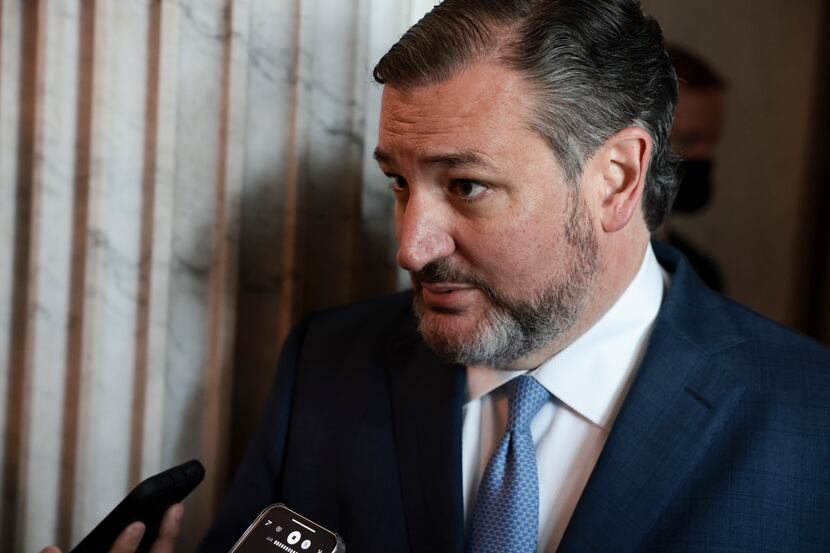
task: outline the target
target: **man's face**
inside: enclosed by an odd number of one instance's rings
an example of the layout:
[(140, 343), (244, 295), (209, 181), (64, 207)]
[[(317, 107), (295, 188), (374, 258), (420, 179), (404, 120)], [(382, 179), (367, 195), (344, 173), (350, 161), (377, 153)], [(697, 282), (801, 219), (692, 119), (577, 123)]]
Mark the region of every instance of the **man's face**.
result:
[(376, 155), (382, 170), (392, 178), (396, 199), (397, 263), (412, 274), (416, 307), (424, 340), (438, 352), (460, 363), (517, 369), (517, 360), (556, 340), (576, 322), (592, 290), (598, 266), (594, 224), (586, 209), (580, 192), (567, 183), (551, 149), (539, 135), (529, 129), (530, 107), (525, 85), (514, 71), (490, 63), (475, 66), (442, 83), (403, 91), (386, 85), (382, 103), (379, 143)]
[(684, 159), (693, 160), (709, 160), (714, 156), (715, 150), (720, 141), (724, 124), (725, 101), (723, 91), (716, 89), (695, 89), (681, 84), (676, 110), (675, 118), (671, 133), (671, 142), (673, 147)]

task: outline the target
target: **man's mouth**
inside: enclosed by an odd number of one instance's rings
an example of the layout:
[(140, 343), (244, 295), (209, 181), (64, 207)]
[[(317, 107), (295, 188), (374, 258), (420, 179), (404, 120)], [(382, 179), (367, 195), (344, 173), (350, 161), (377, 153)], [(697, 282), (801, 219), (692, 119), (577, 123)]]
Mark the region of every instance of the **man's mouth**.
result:
[(466, 284), (442, 283), (421, 283), (421, 287), (433, 294), (444, 294), (461, 290), (466, 290), (474, 288), (473, 286)]
[(446, 283), (420, 283), (422, 299), (425, 305), (428, 309), (445, 312), (456, 312), (462, 310), (470, 305), (477, 290), (475, 287), (468, 284)]

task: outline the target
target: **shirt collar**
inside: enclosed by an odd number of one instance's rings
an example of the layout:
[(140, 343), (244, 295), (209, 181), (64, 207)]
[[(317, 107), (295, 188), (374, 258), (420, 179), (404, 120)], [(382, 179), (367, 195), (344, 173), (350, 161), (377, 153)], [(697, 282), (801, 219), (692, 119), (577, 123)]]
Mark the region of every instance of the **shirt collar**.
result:
[[(661, 304), (667, 279), (649, 244), (639, 271), (615, 304), (588, 330), (567, 347), (533, 371), (529, 371), (548, 391), (576, 412), (604, 429), (609, 430), (615, 416), (640, 360)], [(503, 371), (468, 367), (468, 394), (471, 401), (489, 393), (513, 378), (526, 373), (519, 371)]]

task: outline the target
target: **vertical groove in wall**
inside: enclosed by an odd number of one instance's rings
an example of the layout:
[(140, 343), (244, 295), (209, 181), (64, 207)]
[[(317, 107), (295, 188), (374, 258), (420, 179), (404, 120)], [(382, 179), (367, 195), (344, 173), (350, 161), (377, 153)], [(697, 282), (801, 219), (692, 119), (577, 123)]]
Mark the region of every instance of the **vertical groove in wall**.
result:
[(302, 0), (295, 0), (294, 29), (291, 75), (292, 90), (290, 102), (291, 108), (291, 122), (288, 130), (289, 134), (288, 146), (286, 154), (287, 163), (284, 192), (284, 206), (282, 216), (282, 278), (280, 283), (279, 314), (277, 326), (276, 347), (281, 347), (293, 323), (295, 307), (297, 271), (297, 242), (296, 229), (298, 222), (299, 152), (299, 99), (302, 87), (300, 77), (302, 26)]
[[(12, 341), (4, 336), (0, 336), (0, 340), (9, 340), (4, 343), (0, 341), (0, 368), (4, 362), (7, 370), (0, 369), (0, 420), (0, 434), (2, 441), (0, 448), (0, 507), (8, 505), (6, 495), (7, 486), (11, 486), (11, 482), (7, 473), (10, 463), (7, 449), (10, 433), (12, 429), (8, 421), (9, 401), (13, 388), (9, 386), (11, 355), (10, 349)], [(3, 47), (7, 37), (3, 37), (6, 7), (3, 0), (0, 0), (0, 117), (4, 117), (3, 111), (5, 103), (11, 106), (11, 101), (4, 95), (5, 91), (2, 82), (6, 64), (10, 63), (2, 56), (9, 53)], [(7, 507), (0, 513), (0, 548), (11, 548), (12, 531), (6, 531), (6, 510), (12, 511)], [(4, 121), (0, 118), (0, 183), (8, 176), (3, 157), (3, 148), (6, 147), (4, 127)], [(8, 245), (10, 253), (13, 244), (12, 225), (4, 225), (4, 213), (0, 213), (0, 232), (7, 232), (7, 237), (4, 245)], [(9, 266), (8, 271), (0, 275), (0, 295), (5, 292), (6, 286), (1, 280), (8, 277), (10, 285), (13, 278), (13, 266)], [(0, 317), (5, 315), (5, 301), (11, 302), (15, 295), (9, 287), (9, 293), (5, 298), (0, 296)], [(11, 330), (11, 319), (9, 319), (8, 329)], [(0, 259), (0, 272), (4, 267)], [(7, 182), (11, 183), (15, 179), (11, 178)], [(0, 321), (1, 328), (4, 321)]]
[[(3, 38), (5, 6), (4, 5), (4, 0), (0, 0), (0, 66), (2, 63), (4, 51), (3, 45), (4, 41)], [(0, 93), (0, 105), (2, 105), (2, 96)]]
[[(232, 0), (226, 0), (223, 9), (223, 40), (221, 74), (222, 85), (219, 120), (219, 140), (217, 156), (216, 202), (211, 247), (213, 257), (210, 272), (207, 330), (207, 350), (205, 373), (204, 398), (203, 444), (202, 448), (204, 457), (214, 474), (220, 474), (220, 469), (217, 465), (218, 446), (217, 448), (219, 413), (221, 409), (221, 395), (222, 318), (224, 309), (224, 289), (227, 270), (226, 264), (227, 184), (228, 144), (231, 47), (232, 42), (233, 12)], [(202, 484), (205, 488), (204, 493), (210, 502), (214, 499), (213, 478)]]
[(362, 140), (358, 145), (352, 147), (358, 150), (353, 153), (356, 161), (355, 166), (359, 168), (351, 182), (351, 224), (349, 230), (349, 244), (350, 248), (349, 263), (351, 270), (347, 272), (348, 283), (347, 288), (350, 300), (356, 299), (361, 294), (361, 284), (365, 279), (367, 267), (363, 253), (368, 249), (363, 247), (362, 238), (370, 241), (374, 238), (370, 235), (362, 236), (364, 225), (363, 210), (363, 186), (365, 179), (363, 172), (363, 150), (370, 146), (364, 142), (364, 124), (367, 105), (366, 96), (369, 76), (366, 71), (368, 59), (369, 32), (362, 32), (360, 22), (369, 20), (369, 0), (357, 0), (350, 29), (353, 38), (352, 61), (352, 82), (353, 108), (350, 118), (351, 133)]
[(363, 299), (367, 293), (367, 283), (371, 288), (371, 293), (386, 292), (392, 290), (392, 286), (388, 284), (389, 274), (378, 278), (377, 271), (377, 247), (373, 242), (381, 238), (367, 219), (374, 214), (369, 214), (364, 200), (369, 179), (366, 173), (366, 150), (373, 151), (375, 145), (367, 142), (367, 137), (375, 136), (376, 128), (370, 133), (366, 132), (368, 117), (370, 89), (374, 82), (370, 71), (377, 60), (371, 59), (371, 50), (372, 32), (368, 27), (371, 23), (372, 0), (356, 0), (356, 6), (352, 29), (354, 40), (352, 79), (352, 87), (354, 98), (354, 108), (351, 115), (351, 131), (354, 136), (359, 137), (358, 151), (353, 153), (356, 161), (355, 166), (360, 168), (355, 177), (352, 190), (352, 204), (351, 211), (354, 215), (352, 219), (351, 238), (350, 282), (349, 289), (350, 299)]
[(170, 276), (176, 147), (176, 124), (179, 14), (179, 3), (166, 0), (154, 0), (159, 6), (158, 20), (151, 13), (151, 22), (158, 28), (158, 72), (154, 148), (153, 205), (149, 215), (153, 241), (148, 252), (151, 258), (147, 302), (147, 352), (143, 431), (140, 474), (145, 475), (157, 472), (162, 469), (164, 427), (165, 423), (165, 377), (167, 365), (167, 344)]
[[(364, 148), (362, 165), (363, 171), (363, 193), (362, 214), (364, 227), (371, 238), (365, 245), (363, 255), (363, 265), (366, 272), (359, 289), (364, 297), (375, 294), (379, 290), (394, 291), (397, 287), (399, 273), (394, 262), (395, 241), (394, 236), (394, 202), (389, 192), (388, 181), (378, 169), (372, 154), (377, 141), (382, 87), (374, 83), (371, 70), (407, 26), (408, 8), (409, 1), (391, 3), (380, 0), (369, 0), (367, 21), (363, 24), (363, 33), (367, 36), (366, 44), (365, 77), (368, 81), (364, 90), (364, 126), (362, 133)], [(408, 283), (408, 278), (403, 280), (405, 287)]]
[(65, 389), (63, 412), (63, 440), (61, 446), (60, 486), (58, 507), (61, 514), (58, 520), (57, 536), (60, 543), (68, 544), (71, 538), (73, 506), (75, 501), (80, 391), (84, 328), (84, 296), (87, 256), (87, 230), (89, 222), (89, 185), (91, 165), (91, 143), (92, 135), (95, 32), (95, 14), (96, 0), (83, 0), (80, 5), (79, 46), (79, 73), (76, 112), (76, 139), (74, 185), (75, 190), (72, 220), (70, 291), (69, 289), (69, 311)]
[(147, 396), (149, 345), (150, 303), (152, 288), (155, 198), (156, 184), (156, 163), (158, 120), (158, 103), (160, 76), (161, 3), (156, 1), (149, 3), (150, 17), (147, 38), (147, 71), (145, 111), (146, 128), (144, 138), (141, 215), (140, 254), (134, 359), (133, 403), (131, 415), (130, 459), (129, 478), (131, 485), (141, 480), (144, 440), (144, 431)]
[(202, 516), (207, 516), (211, 507), (221, 499), (224, 490), (216, 484), (225, 480), (217, 477), (226, 473), (229, 407), (231, 396), (231, 364), (237, 269), (238, 214), (242, 159), (237, 153), (242, 147), (239, 125), (240, 115), (244, 113), (245, 72), (240, 70), (248, 53), (240, 50), (244, 46), (250, 12), (246, 0), (226, 0), (223, 10), (223, 42), (221, 73), (221, 90), (215, 212), (212, 241), (213, 260), (211, 265), (208, 328), (208, 346), (204, 398), (206, 407), (203, 428), (203, 449), (206, 461), (212, 466), (213, 476), (205, 482), (204, 494), (208, 498), (207, 509)]
[(36, 256), (38, 213), (42, 164), (37, 160), (41, 137), (40, 126), (43, 92), (45, 10), (39, 0), (22, 3), (22, 24), (20, 88), (20, 108), (18, 134), (17, 197), (18, 208), (15, 223), (15, 250), (11, 323), (11, 337), (8, 362), (9, 374), (5, 437), (5, 452), (2, 526), (4, 530), (4, 540), (12, 544), (19, 538), (21, 521), (16, 514), (23, 513), (26, 499), (21, 488), (26, 479), (27, 463), (26, 454), (29, 428), (28, 411), (31, 378), (32, 344), (32, 314), (35, 308), (33, 265)]
[[(114, 414), (103, 408), (114, 390), (101, 381), (101, 346), (103, 333), (109, 330), (101, 321), (102, 251), (106, 243), (106, 233), (101, 224), (106, 201), (106, 170), (110, 151), (107, 134), (115, 107), (108, 102), (112, 76), (111, 64), (114, 52), (112, 1), (96, 1), (89, 7), (95, 52), (90, 94), (93, 114), (88, 118), (89, 129), (89, 156), (88, 177), (85, 184), (88, 191), (83, 225), (76, 228), (76, 232), (83, 232), (81, 249), (84, 253), (83, 277), (79, 283), (77, 314), (84, 320), (78, 331), (77, 426), (75, 453), (75, 484), (72, 496), (70, 538), (77, 542), (94, 526), (102, 509), (97, 503), (97, 499), (111, 490), (112, 475), (127, 472), (120, 462), (105, 472), (101, 468), (107, 465), (101, 458), (99, 443), (104, 439), (98, 429)], [(113, 462), (119, 455), (126, 457), (124, 451), (113, 455)]]

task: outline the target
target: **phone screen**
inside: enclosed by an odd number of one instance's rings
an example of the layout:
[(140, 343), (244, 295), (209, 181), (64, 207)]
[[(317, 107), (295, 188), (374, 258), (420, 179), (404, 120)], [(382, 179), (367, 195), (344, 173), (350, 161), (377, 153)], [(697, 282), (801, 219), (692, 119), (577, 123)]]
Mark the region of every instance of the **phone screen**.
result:
[(341, 553), (345, 548), (338, 549), (339, 543), (336, 535), (306, 518), (298, 514), (281, 504), (277, 504), (269, 507), (264, 510), (233, 549), (232, 553), (267, 553), (283, 551), (290, 553)]

